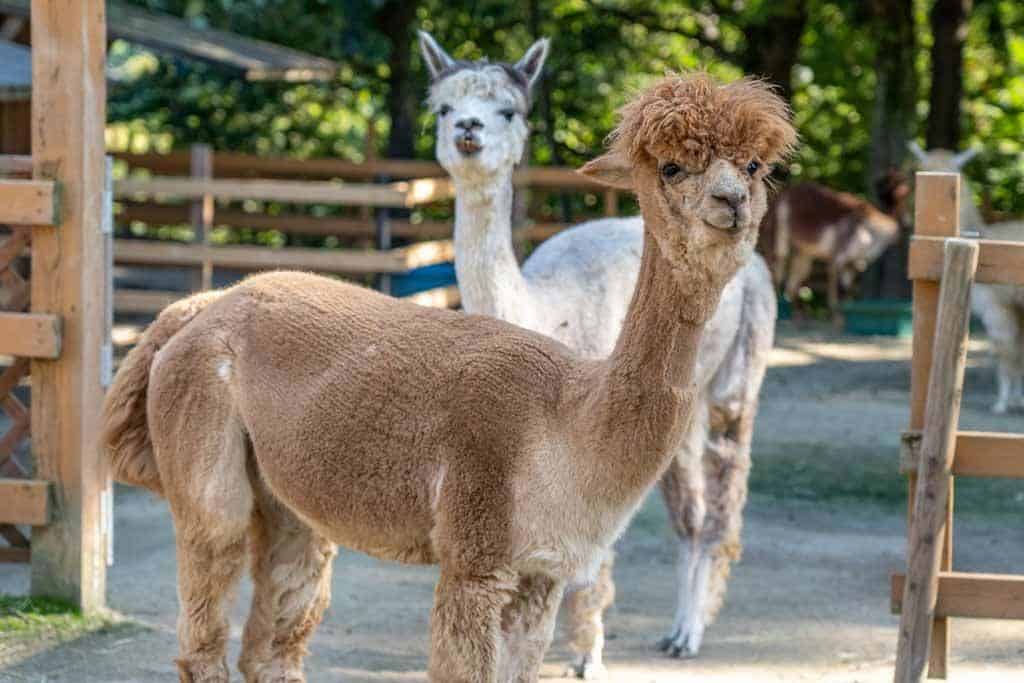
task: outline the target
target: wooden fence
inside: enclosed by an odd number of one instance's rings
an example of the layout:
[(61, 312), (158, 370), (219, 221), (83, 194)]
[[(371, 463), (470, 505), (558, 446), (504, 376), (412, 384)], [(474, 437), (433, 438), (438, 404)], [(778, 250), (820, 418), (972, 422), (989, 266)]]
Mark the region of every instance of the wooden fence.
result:
[[(8, 294), (0, 316), (0, 355), (14, 357), (0, 372), (0, 405), (11, 421), (0, 438), (0, 531), (7, 544), (0, 548), (0, 560), (31, 561), (31, 593), (66, 598), (89, 612), (103, 606), (110, 512), (109, 481), (96, 446), (103, 379), (108, 376), (109, 221), (104, 220), (108, 197), (103, 144), (105, 113), (105, 25), (103, 0), (35, 0), (31, 1), (33, 58), (32, 157), (3, 160), (6, 171), (32, 175), (26, 179), (0, 179), (0, 224), (11, 226), (0, 245), (0, 280)], [(35, 471), (28, 471), (15, 457), (16, 449), (30, 435)], [(12, 264), (26, 249), (30, 247), (32, 276), (28, 283)], [(26, 406), (14, 391), (29, 377), (31, 382), (31, 406)]]
[[(416, 221), (390, 218), (392, 209), (409, 209), (451, 199), (455, 189), (438, 163), (414, 160), (375, 160), (359, 163), (330, 159), (296, 160), (211, 151), (207, 145), (195, 145), (188, 151), (165, 154), (114, 154), (132, 169), (144, 169), (154, 176), (144, 178), (132, 177), (115, 183), (114, 194), (120, 203), (117, 220), (122, 223), (137, 221), (149, 224), (191, 224), (194, 237), (193, 243), (115, 239), (115, 258), (118, 264), (196, 267), (191, 290), (210, 288), (213, 268), (258, 269), (286, 267), (355, 275), (377, 274), (386, 292), (390, 275), (453, 259), (450, 221)], [(276, 230), (295, 235), (337, 236), (352, 241), (373, 240), (375, 249), (313, 249), (297, 247), (213, 246), (208, 239), (214, 225)], [(518, 188), (532, 192), (601, 192), (604, 216), (618, 214), (619, 193), (602, 187), (566, 168), (528, 168), (517, 172), (513, 179)], [(351, 207), (350, 215), (314, 216), (292, 211), (275, 215), (238, 208), (237, 203), (245, 200)], [(115, 307), (122, 312), (154, 312), (183, 293), (119, 289), (115, 296)], [(560, 222), (533, 221), (521, 216), (516, 232), (517, 238), (539, 242), (566, 227)], [(459, 295), (453, 286), (417, 294), (414, 300), (430, 305), (457, 305)], [(391, 248), (392, 237), (416, 242), (408, 247)]]
[(954, 572), (952, 568), (953, 547), (954, 476), (1024, 478), (1024, 435), (957, 431), (968, 328), (968, 296), (972, 281), (1024, 285), (1024, 243), (959, 239), (959, 175), (943, 173), (917, 173), (915, 231), (910, 247), (909, 276), (913, 281), (914, 320), (910, 432), (903, 434), (900, 469), (909, 476), (908, 575), (894, 575), (891, 586), (892, 611), (901, 613), (895, 683), (920, 683), (927, 669), (930, 678), (947, 678), (951, 617), (1024, 619), (1024, 575), (1001, 575)]

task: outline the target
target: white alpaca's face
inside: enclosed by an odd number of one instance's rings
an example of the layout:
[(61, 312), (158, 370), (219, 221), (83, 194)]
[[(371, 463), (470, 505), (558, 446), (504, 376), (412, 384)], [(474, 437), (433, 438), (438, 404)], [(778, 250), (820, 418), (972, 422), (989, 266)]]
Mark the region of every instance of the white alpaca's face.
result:
[(438, 161), (456, 180), (486, 182), (497, 173), (508, 172), (522, 159), (528, 135), (527, 115), (529, 111), (530, 93), (537, 82), (547, 54), (548, 42), (545, 38), (535, 42), (517, 63), (459, 62), (450, 57), (428, 33), (420, 31), (420, 46), (424, 61), (431, 75), (431, 84), (428, 103), (436, 118), (436, 153)]
[(431, 87), (429, 102), (436, 119), (436, 153), (438, 161), (453, 177), (471, 179), (477, 176), (488, 176), (501, 171), (510, 171), (522, 158), (528, 135), (526, 94), (522, 86), (515, 83), (503, 66), (489, 65), (482, 68), (468, 67), (442, 78)]

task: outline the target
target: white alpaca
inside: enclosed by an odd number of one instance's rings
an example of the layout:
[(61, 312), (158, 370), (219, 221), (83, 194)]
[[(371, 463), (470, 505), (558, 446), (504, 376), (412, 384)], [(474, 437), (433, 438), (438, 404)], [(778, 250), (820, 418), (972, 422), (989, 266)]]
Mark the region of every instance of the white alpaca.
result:
[[(437, 158), (454, 179), (456, 190), (455, 242), (456, 266), (463, 306), (469, 312), (491, 315), (557, 339), (587, 358), (602, 358), (611, 354), (636, 284), (641, 259), (643, 226), (641, 218), (596, 220), (562, 232), (537, 248), (520, 270), (511, 243), (512, 173), (524, 150), (531, 93), (548, 51), (548, 40), (537, 41), (516, 65), (454, 61), (427, 33), (420, 32), (421, 49), (432, 78), (429, 103), (437, 118)], [(777, 305), (770, 275), (762, 259), (755, 256), (725, 289), (716, 312), (704, 333), (695, 371), (701, 395), (685, 444), (662, 479), (662, 491), (680, 541), (678, 603), (673, 625), (659, 646), (674, 656), (696, 656), (706, 626), (720, 608), (731, 561), (738, 558), (754, 415), (768, 351), (772, 347)], [(595, 584), (570, 591), (567, 601), (571, 644), (578, 657), (573, 667), (578, 676), (591, 679), (602, 675), (603, 613), (613, 598), (609, 554)]]
[[(1024, 286), (975, 283), (971, 297), (972, 309), (981, 319), (993, 346), (997, 364), (997, 397), (992, 407), (994, 413), (1003, 414), (1012, 408), (1024, 408)], [(983, 238), (1011, 241), (1024, 241), (1024, 221), (1014, 221), (986, 224), (975, 202), (973, 193), (965, 176), (961, 175), (960, 188), (960, 228), (965, 232), (977, 231)], [(908, 147), (917, 159), (921, 170), (937, 172), (960, 172), (963, 166), (978, 153), (973, 149), (958, 153), (941, 149), (925, 151), (912, 141)]]

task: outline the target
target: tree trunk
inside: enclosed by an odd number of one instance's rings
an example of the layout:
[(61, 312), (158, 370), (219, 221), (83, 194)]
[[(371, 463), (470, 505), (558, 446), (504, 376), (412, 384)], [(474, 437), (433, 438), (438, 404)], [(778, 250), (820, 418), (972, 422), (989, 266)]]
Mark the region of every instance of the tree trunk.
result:
[(767, 12), (761, 23), (745, 27), (747, 42), (741, 57), (742, 66), (747, 73), (764, 76), (779, 87), (784, 97), (790, 99), (792, 91), (792, 71), (798, 57), (801, 39), (808, 17), (807, 0), (784, 0), (777, 3), (773, 9)]
[[(866, 184), (868, 197), (877, 204), (875, 181), (891, 168), (900, 166), (906, 154), (906, 145), (915, 123), (916, 95), (916, 81), (914, 70), (915, 38), (913, 16), (913, 0), (872, 0), (870, 6), (872, 32), (878, 42), (875, 63), (876, 82), (874, 111), (872, 119), (870, 156)], [(901, 298), (910, 293), (906, 275), (906, 239), (901, 239), (889, 248), (863, 278), (862, 294), (870, 298)]]
[(389, 39), (392, 47), (388, 58), (389, 76), (386, 103), (391, 125), (386, 151), (387, 158), (410, 158), (414, 156), (419, 100), (417, 93), (417, 80), (412, 70), (413, 27), (419, 2), (413, 0), (388, 0), (375, 12), (374, 23), (377, 29)]
[(929, 115), (926, 137), (927, 148), (939, 148), (957, 150), (959, 142), (961, 103), (963, 88), (962, 72), (963, 50), (967, 32), (967, 18), (971, 8), (971, 0), (936, 0), (930, 15), (930, 22), (934, 41), (931, 51), (931, 89), (929, 99)]

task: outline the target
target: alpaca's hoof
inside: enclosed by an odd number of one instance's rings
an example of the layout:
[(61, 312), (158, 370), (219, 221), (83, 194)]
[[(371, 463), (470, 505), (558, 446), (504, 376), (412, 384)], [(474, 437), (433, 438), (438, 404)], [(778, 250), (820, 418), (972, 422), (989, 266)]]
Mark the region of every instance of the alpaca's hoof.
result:
[(592, 661), (589, 654), (581, 657), (574, 663), (569, 666), (566, 671), (566, 677), (574, 677), (583, 680), (605, 680), (608, 675), (607, 670), (601, 662)]
[(997, 401), (992, 407), (992, 413), (999, 415), (1005, 415), (1008, 411), (1008, 406), (1007, 402), (1003, 401)]
[(672, 635), (663, 638), (657, 643), (657, 648), (671, 657), (683, 659), (694, 658), (699, 654), (703, 633), (703, 629), (695, 629), (691, 632), (681, 630)]

